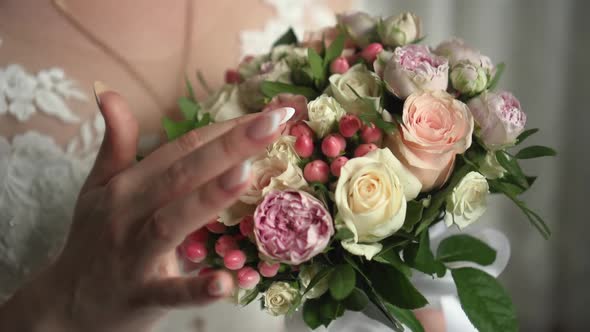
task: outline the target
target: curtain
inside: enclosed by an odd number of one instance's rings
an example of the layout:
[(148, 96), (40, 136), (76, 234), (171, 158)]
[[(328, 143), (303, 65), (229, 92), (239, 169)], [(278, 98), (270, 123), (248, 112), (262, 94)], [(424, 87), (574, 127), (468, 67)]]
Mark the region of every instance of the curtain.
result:
[(412, 0), (366, 0), (356, 4), (361, 8), (375, 15), (385, 16), (411, 10), (422, 18), (426, 38), (424, 42), (434, 46), (450, 36), (458, 36), (493, 59), (495, 63), (504, 62), (507, 66), (498, 88), (513, 92), (519, 98), (528, 117), (527, 128), (541, 128), (541, 133), (531, 137), (528, 143), (552, 146), (558, 150), (558, 156), (522, 163), (526, 172), (540, 177), (523, 199), (546, 220), (553, 233), (549, 240), (544, 240), (528, 223), (527, 219), (513, 204), (503, 197), (492, 197), (488, 211), (479, 224), (500, 229), (510, 238), (512, 247), (511, 261), (501, 277), (502, 282), (511, 294), (517, 310), (522, 331), (581, 331), (590, 329), (590, 315), (587, 306), (590, 301), (590, 240), (585, 232), (590, 230), (584, 208), (589, 197), (589, 172), (590, 110), (588, 106), (590, 69), (590, 25), (588, 17), (590, 1), (546, 0), (513, 1), (507, 0)]

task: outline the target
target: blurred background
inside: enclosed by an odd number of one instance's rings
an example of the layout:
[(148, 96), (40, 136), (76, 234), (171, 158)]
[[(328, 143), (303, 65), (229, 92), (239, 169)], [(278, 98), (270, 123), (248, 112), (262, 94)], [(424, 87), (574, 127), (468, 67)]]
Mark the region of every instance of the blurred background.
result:
[(523, 214), (509, 201), (502, 197), (493, 197), (481, 223), (502, 230), (510, 239), (512, 247), (511, 261), (500, 279), (512, 295), (518, 314), (522, 331), (588, 331), (590, 327), (590, 313), (586, 305), (590, 302), (590, 241), (586, 232), (590, 230), (584, 202), (590, 197), (589, 149), (587, 145), (590, 140), (590, 110), (588, 106), (590, 83), (590, 24), (588, 17), (590, 2), (583, 0), (518, 0), (431, 0), (427, 1), (373, 0), (356, 4), (373, 14), (385, 16), (407, 10), (414, 12), (423, 19), (423, 26), (427, 37), (424, 42), (434, 46), (450, 36), (458, 36), (490, 57), (495, 63), (504, 62), (507, 66), (498, 88), (512, 91), (519, 98), (528, 118), (527, 128), (542, 128), (541, 132), (532, 138), (528, 143), (551, 146), (558, 150), (558, 157), (539, 159), (523, 164), (526, 172), (539, 176), (539, 180), (522, 198), (548, 222), (554, 235), (546, 241), (531, 227)]

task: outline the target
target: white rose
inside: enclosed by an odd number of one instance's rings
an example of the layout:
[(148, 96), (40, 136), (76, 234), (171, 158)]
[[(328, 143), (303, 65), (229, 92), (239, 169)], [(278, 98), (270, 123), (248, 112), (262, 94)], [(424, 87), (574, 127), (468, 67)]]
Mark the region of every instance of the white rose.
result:
[(217, 220), (227, 226), (234, 226), (240, 223), (244, 216), (253, 215), (254, 211), (256, 207), (255, 205), (250, 205), (239, 201), (229, 207), (225, 209), (220, 213)]
[(305, 121), (309, 126), (319, 137), (323, 137), (332, 131), (332, 130), (336, 124), (346, 113), (340, 104), (333, 98), (326, 95), (321, 95), (316, 99), (308, 103), (308, 115), (309, 121)]
[[(307, 289), (311, 281), (320, 271), (322, 265), (316, 264), (310, 265), (305, 265), (301, 267), (299, 274), (299, 278), (303, 287), (303, 290)], [(305, 294), (305, 298), (310, 299), (314, 298), (318, 298), (324, 294), (328, 290), (329, 286), (328, 282), (329, 278), (324, 278), (315, 285)]]
[(381, 19), (377, 24), (377, 31), (383, 45), (394, 47), (401, 46), (411, 43), (420, 38), (421, 30), (420, 21), (419, 17), (412, 13), (405, 12), (395, 17), (391, 16), (384, 20)]
[(289, 65), (284, 61), (280, 61), (276, 63), (268, 62), (261, 64), (259, 74), (246, 79), (238, 85), (240, 101), (250, 110), (260, 111), (265, 105), (264, 101), (265, 97), (262, 93), (260, 86), (263, 81), (269, 81), (287, 83), (291, 83), (291, 71)]
[(297, 47), (293, 45), (280, 45), (275, 47), (271, 50), (270, 59), (273, 62), (277, 62), (283, 60), (291, 67), (300, 65), (304, 65), (307, 61), (307, 48)]
[(292, 163), (296, 165), (301, 159), (294, 149), (294, 145), (296, 140), (296, 137), (288, 135), (283, 135), (278, 138), (272, 145), (268, 147), (267, 152), (268, 157), (275, 157), (286, 161)]
[(368, 14), (363, 12), (350, 12), (337, 15), (338, 26), (345, 32), (347, 36), (355, 42), (361, 48), (366, 46), (374, 39), (376, 23), (376, 19)]
[(483, 175), (477, 172), (470, 172), (456, 185), (451, 194), (447, 199), (445, 219), (445, 224), (449, 227), (454, 223), (461, 229), (467, 227), (483, 215), (487, 207), (487, 197), (489, 193), (489, 188), (487, 180)]
[(267, 290), (264, 294), (264, 302), (265, 308), (271, 315), (275, 316), (284, 315), (288, 313), (291, 307), (296, 301), (299, 295), (298, 290), (294, 288), (285, 282), (274, 282)]
[(333, 97), (350, 113), (359, 114), (368, 111), (366, 103), (359, 99), (352, 89), (360, 96), (368, 98), (373, 101), (377, 109), (381, 95), (380, 79), (376, 74), (369, 70), (362, 64), (357, 64), (343, 74), (334, 74), (329, 77), (330, 87)]
[(479, 171), (488, 179), (495, 179), (503, 177), (506, 171), (500, 164), (497, 159), (495, 152), (489, 151), (483, 159), (479, 164)]
[(247, 79), (260, 73), (261, 65), (269, 60), (268, 54), (264, 54), (249, 58), (248, 60), (244, 60), (240, 63), (238, 67), (238, 71), (240, 75), (243, 79)]
[(256, 204), (260, 202), (264, 196), (273, 189), (280, 190), (289, 188), (296, 189), (301, 189), (306, 187), (307, 183), (304, 178), (301, 169), (297, 166), (284, 160), (274, 157), (265, 157), (254, 161), (252, 164), (252, 169), (253, 179), (249, 187), (244, 194), (240, 196), (239, 200), (244, 203), (249, 204)]
[(415, 198), (421, 190), (421, 182), (405, 168), (389, 149), (378, 149), (362, 157), (351, 159), (342, 168), (335, 192), (335, 203), (338, 209), (337, 221), (345, 226), (355, 234), (353, 238), (342, 241), (343, 248), (356, 255), (363, 255), (370, 259), (381, 250), (381, 245), (377, 242), (393, 234), (402, 227), (405, 219), (407, 201)]
[(216, 93), (203, 102), (202, 105), (203, 112), (206, 112), (210, 113), (212, 119), (216, 122), (220, 122), (239, 117), (244, 115), (247, 113), (247, 109), (242, 104), (239, 99), (238, 88), (234, 85), (225, 85)]
[(385, 50), (384, 50), (379, 53), (378, 54), (374, 62), (373, 63), (373, 67), (375, 72), (379, 77), (383, 77), (384, 70), (387, 64), (391, 59), (393, 56), (393, 52)]

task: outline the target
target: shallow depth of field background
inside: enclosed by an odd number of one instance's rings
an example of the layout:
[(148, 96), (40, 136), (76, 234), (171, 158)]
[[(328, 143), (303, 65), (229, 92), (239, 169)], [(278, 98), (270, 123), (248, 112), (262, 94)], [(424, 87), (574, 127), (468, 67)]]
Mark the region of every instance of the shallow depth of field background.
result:
[(530, 206), (539, 212), (551, 227), (554, 235), (547, 242), (532, 228), (519, 210), (503, 196), (491, 199), (488, 212), (480, 222), (504, 231), (511, 240), (512, 250), (511, 260), (501, 279), (512, 295), (516, 306), (522, 331), (588, 331), (590, 327), (590, 226), (588, 222), (589, 201), (590, 127), (590, 21), (588, 17), (590, 2), (583, 0), (576, 1), (526, 0), (445, 0), (415, 1), (370, 0), (363, 3), (364, 7), (377, 16), (407, 10), (413, 11), (422, 17), (424, 30), (428, 38), (423, 42), (433, 45), (450, 36), (459, 36), (496, 62), (505, 62), (507, 66), (499, 87), (511, 91), (519, 98), (528, 118), (528, 128), (542, 128), (541, 132), (531, 138), (528, 144), (540, 144), (558, 148), (559, 157), (540, 159), (524, 163), (525, 172), (541, 176), (531, 190), (523, 196)]

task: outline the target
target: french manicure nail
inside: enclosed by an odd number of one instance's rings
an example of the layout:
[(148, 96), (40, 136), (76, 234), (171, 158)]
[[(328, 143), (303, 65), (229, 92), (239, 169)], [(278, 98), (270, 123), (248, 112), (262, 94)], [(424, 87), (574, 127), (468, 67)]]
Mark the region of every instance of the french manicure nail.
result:
[(249, 179), (251, 170), (251, 160), (246, 160), (239, 165), (235, 166), (223, 175), (220, 180), (222, 188), (227, 191), (230, 191), (243, 184)]
[(247, 136), (255, 140), (260, 140), (272, 135), (280, 126), (288, 121), (294, 115), (295, 111), (292, 107), (284, 107), (267, 112), (259, 118), (253, 121), (249, 128), (247, 130)]
[(96, 102), (99, 108), (101, 107), (100, 95), (105, 92), (110, 90), (105, 84), (99, 81), (95, 81), (93, 85), (94, 94), (96, 101)]

